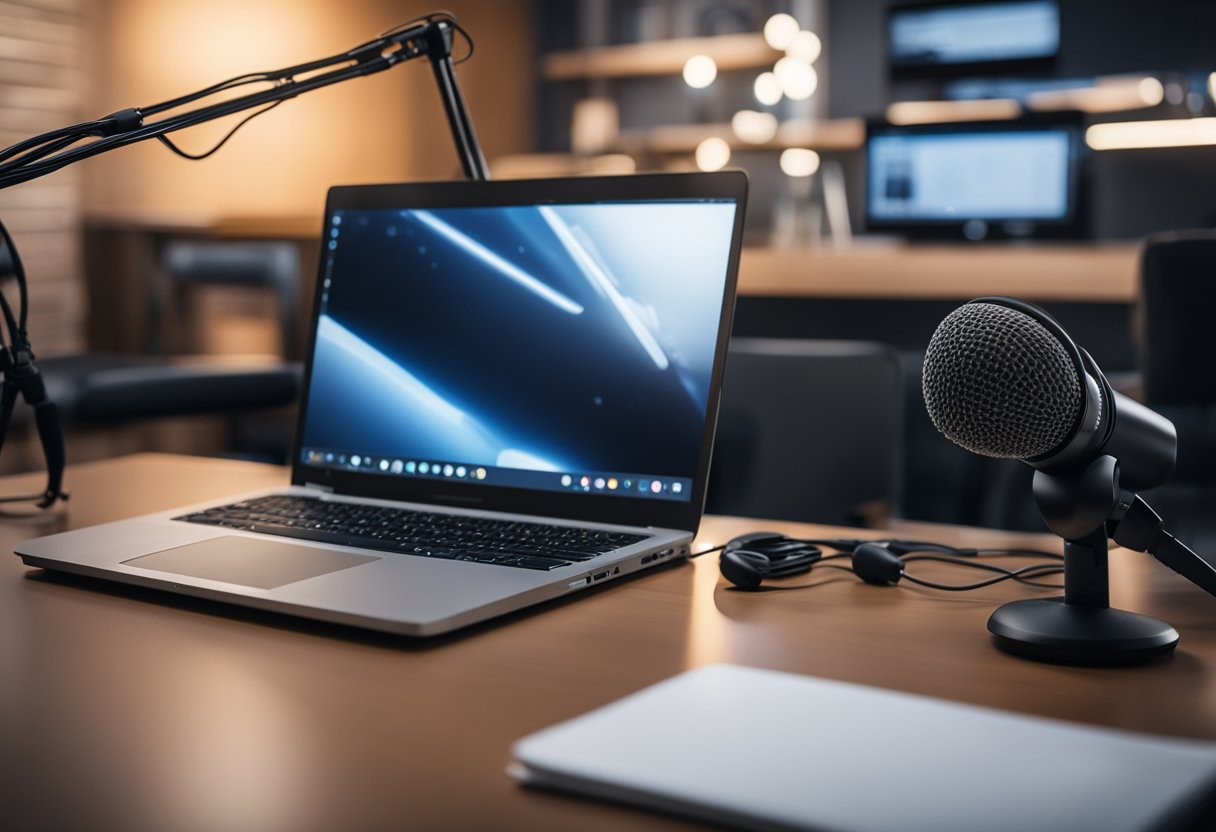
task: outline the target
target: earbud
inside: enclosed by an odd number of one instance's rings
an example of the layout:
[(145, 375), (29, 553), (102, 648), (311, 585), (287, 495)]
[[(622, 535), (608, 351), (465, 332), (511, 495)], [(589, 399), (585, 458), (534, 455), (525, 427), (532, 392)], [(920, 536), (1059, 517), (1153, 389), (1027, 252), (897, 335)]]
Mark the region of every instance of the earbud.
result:
[(807, 572), (823, 555), (818, 546), (774, 532), (755, 532), (734, 538), (724, 546), (719, 562), (723, 576), (734, 585), (750, 590), (757, 589), (765, 578), (786, 577)]
[[(818, 561), (850, 558), (851, 568), (830, 563), (825, 566), (848, 570), (867, 583), (879, 586), (893, 586), (905, 579), (920, 586), (949, 591), (963, 591), (985, 587), (1008, 579), (1026, 582), (1062, 571), (1062, 556), (1055, 553), (1021, 549), (990, 549), (956, 548), (929, 542), (901, 540), (798, 539), (772, 532), (755, 532), (734, 538), (724, 546), (719, 560), (721, 573), (733, 585), (746, 590), (757, 590), (765, 579), (791, 576), (808, 572)], [(941, 562), (998, 574), (983, 581), (969, 584), (943, 584), (906, 574), (907, 561), (926, 561)], [(1055, 561), (1012, 569), (976, 561), (979, 557), (1020, 556), (1039, 555)], [(837, 550), (838, 554), (824, 555), (819, 546)]]
[(856, 547), (852, 554), (852, 568), (854, 573), (864, 581), (871, 584), (884, 586), (896, 584), (904, 575), (904, 563), (897, 555), (879, 543), (869, 542)]
[[(753, 590), (758, 589), (765, 578), (786, 577), (807, 572), (823, 556), (818, 546), (770, 532), (758, 532), (732, 539), (724, 548), (719, 560), (721, 574), (732, 584), (742, 589)], [(860, 542), (852, 551), (852, 571), (864, 581), (871, 584), (885, 586), (897, 583), (903, 575), (904, 567), (903, 561), (880, 542)]]
[(720, 569), (723, 576), (734, 585), (746, 590), (753, 590), (759, 588), (764, 576), (762, 569), (769, 563), (767, 558), (760, 554), (746, 550), (725, 551), (720, 558)]

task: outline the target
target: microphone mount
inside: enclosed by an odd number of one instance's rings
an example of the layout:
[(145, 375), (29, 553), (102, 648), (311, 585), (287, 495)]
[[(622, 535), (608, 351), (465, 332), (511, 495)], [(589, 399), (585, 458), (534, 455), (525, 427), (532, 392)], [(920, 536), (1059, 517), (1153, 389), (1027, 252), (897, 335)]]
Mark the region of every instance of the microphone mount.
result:
[[(31, 181), (87, 158), (155, 137), (186, 158), (202, 158), (220, 147), (246, 121), (288, 99), (324, 87), (383, 71), (424, 55), (430, 62), (465, 177), (476, 181), (490, 178), (455, 72), (451, 53), (456, 33), (462, 34), (472, 54), (472, 40), (452, 15), (438, 11), (406, 23), (344, 53), (273, 71), (242, 75), (189, 94), (148, 106), (124, 109), (95, 120), (61, 128), (24, 140), (0, 152), (0, 189)], [(47, 508), (67, 495), (60, 489), (66, 460), (62, 425), (58, 409), (47, 397), (25, 327), (28, 311), (26, 275), (12, 238), (0, 222), (0, 280), (11, 272), (17, 282), (21, 305), (16, 316), (4, 295), (0, 292), (0, 312), (8, 340), (0, 339), (0, 449), (4, 442), (11, 413), (18, 393), (32, 406), (48, 474), (48, 484), (41, 494), (0, 498), (0, 503), (33, 500), (39, 508)], [(209, 152), (193, 157), (175, 148), (167, 134), (258, 107), (237, 125)], [(184, 111), (185, 106), (246, 84), (269, 83), (269, 88)]]
[[(250, 109), (269, 106), (324, 87), (384, 71), (396, 65), (420, 57), (429, 57), (465, 177), (480, 180), (490, 178), (455, 73), (451, 55), (455, 32), (463, 31), (451, 16), (437, 14), (411, 23), (338, 55), (272, 71), (241, 76), (197, 92), (152, 105), (122, 110), (97, 120), (55, 130), (18, 143), (0, 153), (0, 189), (30, 181), (92, 156)], [(241, 85), (262, 82), (271, 83), (272, 87), (149, 122), (147, 119)], [(70, 146), (89, 136), (96, 139), (84, 145)]]
[(1065, 473), (1035, 472), (1032, 488), (1036, 503), (1050, 530), (1064, 539), (1064, 596), (1056, 598), (1015, 601), (999, 607), (989, 619), (988, 628), (997, 647), (1012, 654), (1038, 660), (1071, 664), (1112, 665), (1138, 663), (1173, 650), (1180, 636), (1169, 624), (1151, 617), (1109, 607), (1108, 545), (1110, 540), (1127, 549), (1147, 553), (1208, 592), (1216, 596), (1216, 569), (1164, 530), (1161, 518), (1136, 494), (1120, 486), (1119, 461), (1107, 454), (1094, 459), (1086, 468)]

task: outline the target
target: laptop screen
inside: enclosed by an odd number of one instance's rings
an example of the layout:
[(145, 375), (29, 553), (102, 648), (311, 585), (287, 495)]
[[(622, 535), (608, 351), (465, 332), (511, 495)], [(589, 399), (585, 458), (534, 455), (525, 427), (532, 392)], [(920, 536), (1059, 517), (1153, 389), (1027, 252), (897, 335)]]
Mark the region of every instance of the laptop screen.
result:
[(457, 481), (466, 484), (594, 494), (634, 500), (689, 501), (707, 419), (712, 373), (738, 205), (733, 198), (401, 209), (336, 209), (327, 218), (315, 345), (299, 450), (303, 466), (405, 478)]

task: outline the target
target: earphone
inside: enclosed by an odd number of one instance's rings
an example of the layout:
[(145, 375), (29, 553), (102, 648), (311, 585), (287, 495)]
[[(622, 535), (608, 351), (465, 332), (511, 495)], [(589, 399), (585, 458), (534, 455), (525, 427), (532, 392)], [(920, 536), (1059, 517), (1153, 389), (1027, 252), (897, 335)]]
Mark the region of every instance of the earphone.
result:
[[(721, 573), (732, 585), (747, 590), (757, 590), (765, 579), (787, 577), (808, 572), (817, 564), (827, 561), (849, 559), (850, 566), (828, 563), (823, 565), (852, 572), (867, 583), (880, 586), (893, 586), (903, 579), (921, 586), (948, 591), (965, 591), (984, 587), (1007, 580), (1026, 582), (1063, 571), (1063, 555), (1038, 550), (1022, 549), (979, 549), (952, 547), (924, 541), (844, 539), (799, 539), (773, 532), (753, 532), (733, 539), (724, 546), (719, 561)], [(942, 584), (910, 575), (906, 571), (907, 562), (929, 560), (996, 573), (995, 577), (968, 584)], [(1015, 570), (979, 561), (976, 557), (1035, 556), (1048, 558), (1055, 562), (1033, 564)], [(833, 554), (824, 554), (823, 548), (838, 550)]]

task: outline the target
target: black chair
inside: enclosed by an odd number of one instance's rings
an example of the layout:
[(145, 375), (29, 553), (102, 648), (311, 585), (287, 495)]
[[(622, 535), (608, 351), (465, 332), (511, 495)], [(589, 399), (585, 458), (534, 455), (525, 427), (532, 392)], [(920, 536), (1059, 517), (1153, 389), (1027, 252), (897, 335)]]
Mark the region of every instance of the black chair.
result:
[[(241, 364), (204, 358), (180, 359), (132, 355), (88, 353), (37, 358), (36, 363), (45, 381), (50, 400), (58, 405), (66, 428), (110, 426), (168, 417), (214, 414), (230, 415), (245, 411), (268, 409), (292, 404), (300, 395), (302, 372), (299, 364), (276, 361)], [(31, 421), (29, 409), (19, 403), (13, 417), (13, 426), (18, 429)], [(0, 245), (0, 281), (11, 275), (12, 262), (6, 249)], [(284, 449), (290, 440), (289, 434), (282, 442)]]
[(1212, 333), (1216, 302), (1216, 231), (1191, 231), (1163, 234), (1149, 238), (1142, 249), (1139, 317), (1140, 365), (1145, 402), (1151, 405), (1208, 405), (1216, 403), (1216, 374), (1213, 370), (1216, 348)]
[(1206, 554), (1216, 552), (1216, 340), (1211, 332), (1216, 308), (1216, 231), (1183, 231), (1151, 236), (1142, 249), (1139, 306), (1137, 312), (1140, 371), (1144, 402), (1174, 422), (1178, 433), (1178, 466), (1170, 483), (1145, 495), (1167, 522), (1169, 528), (1188, 544)]
[(182, 351), (167, 331), (170, 322), (181, 322), (193, 289), (202, 286), (224, 286), (268, 290), (275, 296), (278, 307), (278, 327), (281, 340), (280, 352), (284, 359), (298, 358), (300, 349), (298, 298), (300, 281), (300, 257), (298, 245), (284, 241), (240, 241), (172, 239), (164, 243), (159, 258), (159, 279), (153, 288), (151, 350), (155, 355)]
[(893, 352), (876, 343), (733, 338), (728, 354), (706, 509), (712, 513), (857, 525), (877, 523), (898, 503), (898, 447), (902, 419), (900, 371)]

